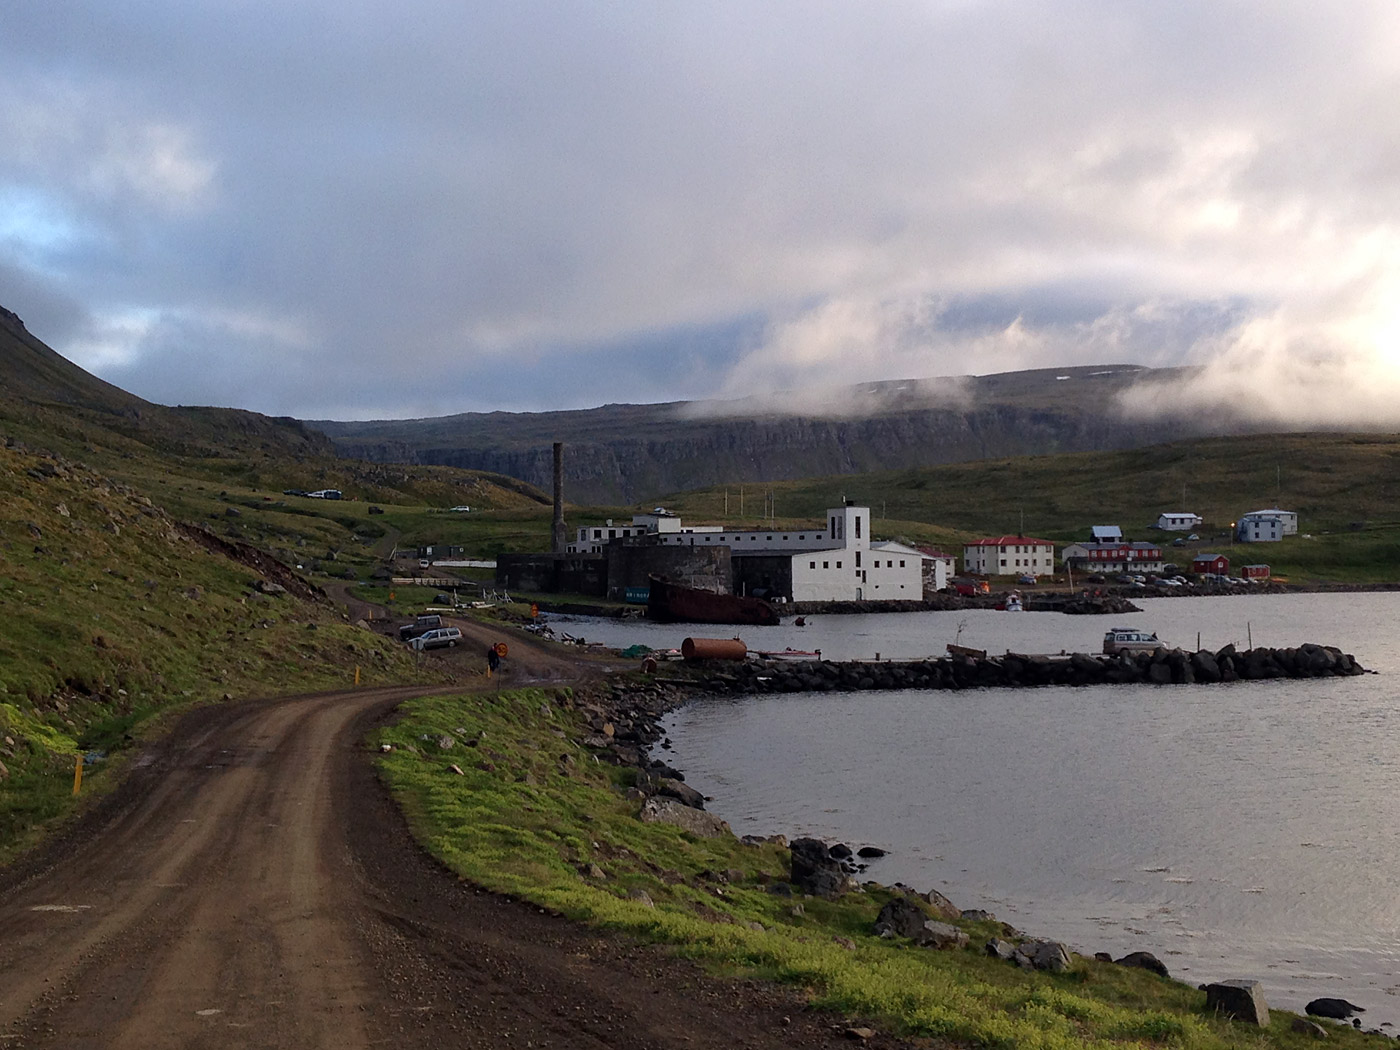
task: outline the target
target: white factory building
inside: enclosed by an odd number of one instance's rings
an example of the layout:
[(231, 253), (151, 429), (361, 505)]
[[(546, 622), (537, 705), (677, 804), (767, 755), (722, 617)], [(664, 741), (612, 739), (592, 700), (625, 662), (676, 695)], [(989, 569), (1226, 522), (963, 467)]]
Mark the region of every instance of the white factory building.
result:
[[(679, 517), (659, 507), (647, 514), (635, 514), (630, 525), (612, 523), (579, 527), (570, 553), (600, 553), (612, 542), (649, 542), (665, 546), (728, 547), (737, 577), (754, 577), (754, 567), (762, 567), (772, 595), (796, 602), (835, 601), (922, 601), (926, 554), (893, 541), (870, 542), (870, 508), (850, 504), (828, 510), (824, 524), (813, 528), (759, 529), (683, 525)], [(936, 565), (931, 586), (940, 589), (947, 584), (947, 572)]]

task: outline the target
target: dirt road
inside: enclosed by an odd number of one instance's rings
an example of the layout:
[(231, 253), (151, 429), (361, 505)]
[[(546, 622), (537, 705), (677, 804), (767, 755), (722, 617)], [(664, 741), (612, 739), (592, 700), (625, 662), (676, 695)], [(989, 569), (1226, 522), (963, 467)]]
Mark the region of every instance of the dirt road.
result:
[(369, 728), (419, 688), (365, 690), (207, 708), (188, 715), (169, 738), (142, 754), (126, 784), (44, 853), (0, 874), (0, 1047), (126, 1050), (167, 1048), (568, 1047), (786, 1047), (849, 1045), (828, 1016), (807, 1012), (783, 990), (708, 978), (664, 953), (584, 929), (516, 901), (477, 891), (437, 865), (411, 841), (401, 817), (379, 785), (361, 741)]

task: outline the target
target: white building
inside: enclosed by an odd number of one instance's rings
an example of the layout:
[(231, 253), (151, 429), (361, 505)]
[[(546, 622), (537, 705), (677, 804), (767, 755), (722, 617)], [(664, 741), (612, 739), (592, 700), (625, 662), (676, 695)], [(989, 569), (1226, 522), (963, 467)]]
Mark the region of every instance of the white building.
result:
[(658, 506), (654, 511), (633, 515), (630, 525), (615, 524), (612, 518), (601, 524), (577, 527), (575, 541), (567, 545), (567, 553), (600, 553), (612, 540), (655, 536), (664, 540), (699, 533), (720, 532), (719, 526), (699, 526), (683, 527), (679, 516)]
[(1169, 531), (1189, 531), (1196, 528), (1202, 524), (1203, 520), (1199, 515), (1189, 512), (1165, 512), (1160, 514), (1156, 524), (1157, 528)]
[(661, 545), (729, 547), (732, 560), (767, 557), (786, 560), (785, 571), (774, 572), (774, 586), (783, 575), (790, 576), (789, 598), (794, 601), (922, 600), (925, 555), (915, 549), (891, 542), (870, 544), (870, 508), (850, 504), (829, 510), (822, 527), (803, 529), (738, 529), (721, 526), (683, 527), (679, 518), (659, 508), (651, 514), (634, 515), (631, 526), (605, 525), (580, 527), (577, 542), (569, 545), (569, 552), (601, 552), (611, 540), (646, 538)]
[(1001, 537), (987, 538), (966, 545), (964, 549), (965, 572), (982, 575), (1053, 575), (1055, 562), (1053, 543), (1047, 540), (1018, 536), (1006, 535)]
[(879, 600), (884, 601), (917, 601), (923, 598), (924, 555), (916, 550), (894, 542), (871, 544), (869, 533), (869, 508), (850, 504), (827, 511), (827, 526), (823, 533), (790, 532), (763, 533), (748, 542), (739, 537), (731, 552), (735, 558), (786, 542), (795, 545), (817, 544), (791, 556), (791, 597), (794, 602)]
[(1296, 534), (1298, 530), (1298, 516), (1296, 512), (1274, 508), (1252, 511), (1241, 516), (1236, 526), (1236, 539), (1240, 542), (1272, 542), (1280, 540), (1286, 535)]

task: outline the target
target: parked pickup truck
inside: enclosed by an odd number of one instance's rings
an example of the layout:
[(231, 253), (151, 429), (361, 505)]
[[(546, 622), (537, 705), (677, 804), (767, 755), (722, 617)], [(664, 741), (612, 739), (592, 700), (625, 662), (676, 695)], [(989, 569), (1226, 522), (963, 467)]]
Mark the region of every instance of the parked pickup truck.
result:
[(436, 614), (418, 615), (413, 623), (403, 625), (399, 629), (400, 640), (407, 642), (432, 630), (443, 627), (441, 616)]

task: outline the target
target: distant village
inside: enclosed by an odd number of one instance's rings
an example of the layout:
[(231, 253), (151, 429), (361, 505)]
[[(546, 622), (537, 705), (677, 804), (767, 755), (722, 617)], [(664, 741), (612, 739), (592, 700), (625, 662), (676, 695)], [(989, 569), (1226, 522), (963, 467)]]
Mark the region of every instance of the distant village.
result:
[[(718, 525), (689, 525), (661, 506), (621, 524), (611, 519), (575, 528), (572, 540), (556, 527), (555, 551), (501, 556), (497, 563), (497, 584), (512, 591), (583, 594), (644, 603), (654, 576), (697, 590), (761, 598), (777, 603), (920, 601), (951, 586), (971, 594), (988, 578), (1001, 577), (1023, 587), (1062, 570), (1072, 584), (1113, 577), (1130, 584), (1184, 585), (1186, 572), (1212, 581), (1237, 582), (1268, 579), (1271, 567), (1259, 562), (1242, 565), (1232, 577), (1229, 556), (1212, 552), (1192, 553), (1188, 565), (1170, 560), (1169, 549), (1198, 541), (1203, 518), (1185, 511), (1162, 512), (1149, 531), (1183, 534), (1167, 543), (1126, 540), (1119, 525), (1093, 526), (1087, 539), (1064, 546), (1057, 557), (1053, 542), (1019, 534), (982, 538), (963, 546), (962, 573), (973, 580), (958, 580), (954, 555), (873, 537), (870, 508), (847, 500), (809, 528), (736, 528)], [(1233, 524), (1233, 541), (1242, 544), (1275, 542), (1298, 532), (1297, 512), (1274, 508), (1250, 511)]]

